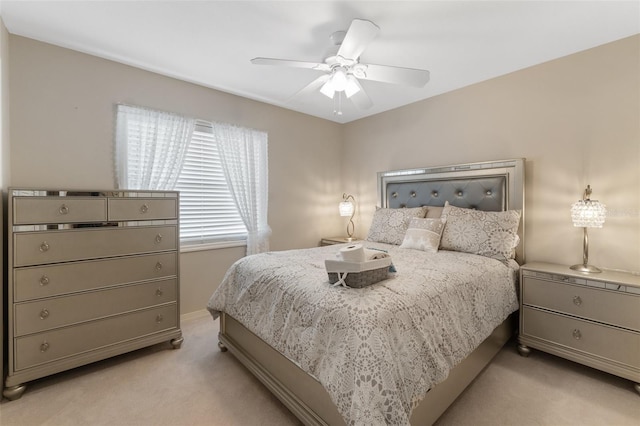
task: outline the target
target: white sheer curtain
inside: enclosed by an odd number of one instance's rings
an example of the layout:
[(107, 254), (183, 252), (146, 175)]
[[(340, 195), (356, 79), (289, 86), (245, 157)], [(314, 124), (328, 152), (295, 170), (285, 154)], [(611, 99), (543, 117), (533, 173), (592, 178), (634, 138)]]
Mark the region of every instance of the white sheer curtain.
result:
[(173, 189), (179, 176), (190, 141), (194, 130), (195, 120), (175, 114), (139, 107), (123, 105), (117, 105), (115, 157), (116, 179), (116, 187), (130, 189), (167, 190)]
[(268, 137), (266, 132), (219, 123), (212, 123), (213, 133), (218, 145), (222, 165), (228, 185), (237, 207), (248, 231), (246, 255), (264, 252), (269, 250), (269, 238), (271, 230), (267, 223), (268, 205), (268, 164), (267, 149)]

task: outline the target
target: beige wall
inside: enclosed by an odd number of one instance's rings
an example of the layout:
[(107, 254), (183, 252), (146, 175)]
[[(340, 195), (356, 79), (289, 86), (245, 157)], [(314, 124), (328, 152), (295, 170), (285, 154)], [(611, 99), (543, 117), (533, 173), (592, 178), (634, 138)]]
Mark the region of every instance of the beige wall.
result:
[[(90, 188), (110, 189), (114, 187), (113, 148), (114, 104), (121, 102), (165, 110), (200, 118), (232, 123), (268, 131), (269, 136), (269, 222), (272, 229), (271, 248), (277, 250), (316, 246), (322, 236), (335, 234), (342, 223), (335, 210), (342, 193), (340, 170), (341, 127), (334, 123), (181, 81), (106, 60), (18, 36), (11, 35), (9, 39), (11, 96), (11, 175), (9, 185), (17, 187)], [(182, 314), (202, 309), (229, 266), (244, 254), (243, 247), (184, 254), (181, 260)]]
[(10, 127), (9, 116), (9, 35), (1, 18), (0, 19), (0, 188), (6, 188), (6, 184), (9, 180), (10, 176), (10, 161), (9, 131)]
[(0, 208), (0, 259), (2, 259), (0, 266), (0, 282), (2, 282), (0, 297), (2, 300), (0, 307), (0, 392), (2, 392), (4, 385), (4, 331), (4, 294), (6, 286), (4, 284), (4, 271), (6, 267), (4, 253), (5, 253), (4, 240), (3, 236), (5, 227), (4, 222), (6, 206), (5, 205), (4, 184), (8, 181), (9, 171), (9, 73), (8, 75), (9, 51), (8, 44), (9, 36), (3, 21), (0, 16), (0, 188), (3, 192), (0, 197), (0, 202), (2, 202), (2, 208)]
[[(350, 160), (342, 164), (344, 181), (357, 196), (361, 207), (358, 223), (369, 224), (376, 201), (376, 171), (526, 157), (526, 246), (527, 260), (573, 264), (582, 262), (582, 230), (572, 226), (569, 213), (570, 205), (580, 198), (587, 183), (593, 187), (593, 198), (605, 203), (610, 211), (604, 228), (590, 231), (590, 263), (608, 268), (640, 271), (640, 36), (635, 36), (493, 79), (401, 108), (347, 124), (344, 128), (344, 157)], [(367, 235), (364, 224), (360, 229), (361, 235)]]

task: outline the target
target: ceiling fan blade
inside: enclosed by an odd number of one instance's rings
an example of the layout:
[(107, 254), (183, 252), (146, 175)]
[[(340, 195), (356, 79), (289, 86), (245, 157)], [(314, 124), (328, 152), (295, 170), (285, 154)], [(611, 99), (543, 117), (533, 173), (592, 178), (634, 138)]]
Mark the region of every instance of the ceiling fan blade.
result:
[(290, 100), (295, 97), (302, 95), (306, 95), (317, 91), (330, 79), (330, 75), (326, 74), (317, 78), (290, 97), (288, 100)]
[(362, 67), (366, 66), (366, 69), (362, 69), (362, 74), (356, 77), (367, 80), (418, 87), (424, 87), (429, 80), (430, 76), (430, 72), (426, 70), (398, 67), (381, 65), (367, 64), (360, 64), (357, 66)]
[(380, 29), (377, 25), (370, 21), (359, 19), (354, 19), (351, 24), (338, 51), (337, 55), (346, 59), (357, 60), (368, 45), (377, 35)]
[(259, 57), (251, 59), (251, 63), (257, 65), (263, 65), (284, 66), (288, 67), (301, 68), (312, 69), (325, 72), (330, 71), (331, 67), (324, 63), (319, 63), (300, 61), (288, 60), (282, 59), (266, 58)]
[(372, 107), (373, 103), (360, 84), (355, 78), (355, 83), (360, 89), (349, 98), (359, 109), (368, 109)]

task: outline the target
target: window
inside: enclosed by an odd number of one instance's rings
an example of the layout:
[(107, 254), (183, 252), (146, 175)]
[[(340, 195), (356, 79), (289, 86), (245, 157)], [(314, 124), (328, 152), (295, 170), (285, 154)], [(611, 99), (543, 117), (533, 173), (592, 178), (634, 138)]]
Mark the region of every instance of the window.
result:
[(182, 245), (187, 246), (245, 240), (247, 235), (247, 230), (242, 219), (239, 214), (227, 184), (222, 167), (219, 150), (209, 123), (197, 121), (175, 189), (180, 191), (180, 236)]
[(118, 188), (146, 190), (180, 190), (181, 246), (188, 249), (212, 244), (237, 245), (239, 241), (246, 242), (247, 255), (268, 251), (270, 230), (267, 221), (268, 197), (268, 136), (266, 132), (222, 123), (212, 123), (165, 112), (127, 105), (118, 105), (115, 141), (115, 169)]

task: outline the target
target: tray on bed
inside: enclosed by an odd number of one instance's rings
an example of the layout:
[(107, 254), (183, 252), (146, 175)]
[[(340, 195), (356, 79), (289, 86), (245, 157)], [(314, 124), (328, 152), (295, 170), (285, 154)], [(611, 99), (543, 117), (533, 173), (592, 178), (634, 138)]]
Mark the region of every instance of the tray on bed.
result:
[[(346, 286), (354, 288), (362, 288), (373, 284), (388, 278), (389, 270), (392, 261), (389, 257), (362, 262), (349, 262), (337, 260), (325, 260), (325, 265), (328, 275), (330, 284), (335, 284), (342, 280)], [(346, 277), (342, 276), (346, 273)]]

